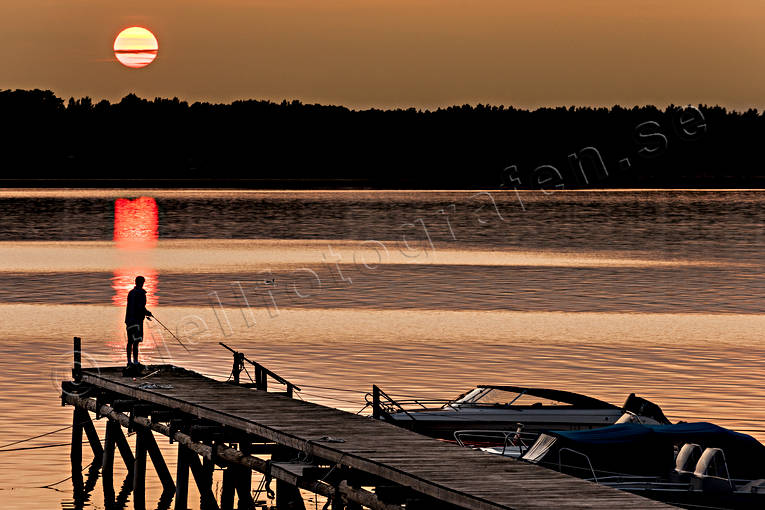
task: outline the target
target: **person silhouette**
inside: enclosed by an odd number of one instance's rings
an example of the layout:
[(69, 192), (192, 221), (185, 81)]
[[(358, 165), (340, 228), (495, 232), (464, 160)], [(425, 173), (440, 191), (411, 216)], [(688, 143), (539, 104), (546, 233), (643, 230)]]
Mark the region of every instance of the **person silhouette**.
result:
[[(127, 346), (126, 350), (128, 367), (132, 365), (140, 365), (138, 358), (139, 343), (143, 341), (143, 325), (144, 317), (151, 321), (152, 313), (146, 307), (146, 291), (142, 288), (146, 279), (142, 276), (137, 276), (135, 280), (135, 287), (128, 293), (125, 320), (127, 335)], [(131, 359), (131, 351), (132, 353), (132, 362)]]

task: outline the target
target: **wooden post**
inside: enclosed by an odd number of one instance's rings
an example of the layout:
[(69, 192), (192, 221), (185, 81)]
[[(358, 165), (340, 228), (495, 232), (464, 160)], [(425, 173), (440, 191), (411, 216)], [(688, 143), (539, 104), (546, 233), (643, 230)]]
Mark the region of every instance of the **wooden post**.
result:
[(336, 491), (333, 496), (331, 500), (331, 510), (345, 510), (345, 506), (341, 496), (340, 497), (340, 493)]
[[(361, 490), (361, 486), (359, 482), (358, 477), (349, 469), (343, 470), (346, 475), (346, 482), (349, 486), (355, 490)], [(358, 503), (353, 501), (347, 501), (345, 507), (346, 505), (346, 510), (362, 510), (362, 506)]]
[(145, 510), (145, 482), (146, 466), (147, 448), (146, 429), (142, 428), (137, 429), (135, 452), (135, 459), (133, 475), (133, 492), (134, 506), (135, 510)]
[(104, 451), (99, 438), (97, 432), (88, 412), (89, 411), (83, 410), (82, 413), (82, 424), (85, 431), (93, 453), (94, 457), (93, 465), (100, 467), (104, 455)]
[(211, 488), (211, 478), (207, 476), (206, 470), (203, 467), (199, 460), (198, 455), (190, 451), (188, 458), (190, 468), (200, 494), (200, 501), (202, 510), (217, 510), (218, 506)]
[[(343, 498), (339, 490), (337, 490), (339, 486), (339, 482), (334, 484), (335, 490), (334, 496), (331, 502), (331, 506), (332, 510), (356, 510), (362, 508), (359, 506), (354, 506), (353, 502)], [(339, 469), (337, 473), (338, 478), (340, 478), (340, 482), (344, 481), (347, 486), (350, 486), (351, 480), (349, 469), (344, 468), (341, 466), (337, 466)]]
[(145, 434), (146, 446), (153, 465), (159, 477), (163, 487), (163, 492), (175, 492), (175, 486), (172, 477), (164, 460), (162, 454), (150, 429), (144, 429)]
[(381, 419), (380, 406), (380, 388), (373, 384), (373, 404), (372, 402), (373, 418), (376, 419)]
[(129, 444), (120, 426), (116, 426), (114, 430), (116, 444), (119, 449), (122, 458), (128, 472), (128, 476), (132, 476), (133, 471), (134, 473), (135, 460)]
[(254, 363), (255, 371), (255, 377), (256, 389), (264, 391), (267, 391), (268, 385), (268, 373), (266, 369), (258, 363)]
[(276, 510), (305, 510), (305, 505), (299, 488), (281, 480), (276, 480)]
[(193, 455), (186, 447), (179, 443), (178, 445), (177, 462), (176, 489), (175, 506), (175, 510), (187, 510), (188, 502), (188, 489), (189, 467), (189, 455)]
[[(238, 504), (239, 510), (250, 510), (254, 508), (255, 504), (252, 498), (252, 492), (251, 479), (252, 471), (244, 466), (238, 466), (237, 469), (236, 486), (239, 502)], [(239, 442), (239, 450), (245, 455), (249, 455), (252, 449), (250, 442)]]
[[(276, 483), (276, 510), (305, 510), (305, 505), (299, 488), (277, 478)], [(291, 451), (285, 448), (280, 448), (275, 450), (271, 458), (272, 462), (276, 462), (289, 460), (292, 456)]]
[(82, 442), (83, 424), (82, 413), (87, 413), (87, 412), (78, 407), (74, 407), (73, 414), (72, 436), (71, 445), (70, 458), (73, 471), (82, 472)]
[(204, 457), (202, 463), (202, 480), (206, 487), (208, 487), (211, 494), (215, 494), (212, 491), (214, 471), (215, 465), (211, 458)]
[(121, 425), (108, 419), (106, 426), (103, 458), (101, 463), (102, 469), (103, 488), (104, 496), (104, 507), (108, 509), (113, 507), (115, 498), (113, 478), (114, 455), (116, 445), (115, 428), (119, 430)]
[(83, 412), (79, 407), (75, 407), (73, 411), (73, 419), (71, 445), (70, 455), (72, 475), (73, 501), (76, 503), (82, 500), (83, 491), (84, 487), (82, 471), (82, 434), (83, 430), (81, 413)]
[(240, 384), (240, 374), (243, 368), (244, 364), (244, 354), (239, 352), (234, 352), (233, 357), (234, 358), (232, 370), (234, 384)]
[(81, 337), (73, 337), (74, 349), (73, 348), (74, 355), (74, 364), (72, 373), (73, 375), (73, 379), (77, 382), (81, 381)]
[(234, 510), (235, 483), (236, 483), (236, 467), (229, 466), (224, 469), (223, 474), (223, 481), (222, 485), (220, 506), (221, 510)]

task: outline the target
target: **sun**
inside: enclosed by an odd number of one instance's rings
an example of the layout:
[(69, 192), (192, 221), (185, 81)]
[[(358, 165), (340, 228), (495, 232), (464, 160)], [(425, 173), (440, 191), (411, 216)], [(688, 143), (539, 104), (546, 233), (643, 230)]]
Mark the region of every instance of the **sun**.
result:
[(157, 39), (152, 32), (145, 28), (134, 26), (122, 30), (117, 36), (114, 42), (114, 52), (117, 59), (121, 64), (129, 68), (142, 68), (147, 66), (153, 62), (157, 56), (158, 52), (158, 43)]

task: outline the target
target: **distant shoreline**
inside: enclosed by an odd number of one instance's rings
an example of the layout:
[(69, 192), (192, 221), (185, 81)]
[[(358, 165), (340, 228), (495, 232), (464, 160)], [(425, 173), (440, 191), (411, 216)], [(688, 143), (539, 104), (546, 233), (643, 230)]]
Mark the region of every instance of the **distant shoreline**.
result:
[(354, 111), (338, 106), (250, 100), (227, 104), (189, 103), (176, 98), (147, 100), (130, 93), (118, 103), (94, 102), (89, 98), (63, 100), (50, 91), (0, 91), (0, 115), (10, 128), (0, 140), (0, 188), (111, 188), (209, 189), (486, 190), (540, 189), (549, 192), (580, 189), (765, 189), (765, 175), (760, 148), (765, 132), (765, 116), (756, 110), (739, 113), (715, 105), (619, 108), (573, 107), (543, 108), (532, 111), (500, 106), (455, 106), (428, 112), (414, 109)]

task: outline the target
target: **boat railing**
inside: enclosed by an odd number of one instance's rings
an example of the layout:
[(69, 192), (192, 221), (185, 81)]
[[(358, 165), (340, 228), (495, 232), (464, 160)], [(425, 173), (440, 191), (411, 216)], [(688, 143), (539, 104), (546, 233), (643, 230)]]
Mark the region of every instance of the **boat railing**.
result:
[[(598, 484), (598, 478), (588, 455), (573, 449), (569, 448), (560, 448), (558, 452), (558, 471), (563, 473), (563, 468), (564, 466), (562, 460), (562, 452), (566, 451), (582, 457), (586, 460), (590, 470), (592, 474), (592, 481)], [(576, 469), (582, 469), (581, 467)]]
[(483, 430), (459, 430), (454, 432), (454, 437), (459, 446), (478, 448), (476, 447), (489, 447), (502, 445), (501, 455), (505, 455), (508, 448), (513, 447), (518, 447), (520, 457), (524, 454), (538, 437), (539, 433), (529, 432), (524, 432), (519, 430), (513, 431)]
[(395, 399), (389, 395), (374, 384), (372, 392), (365, 395), (366, 404), (372, 408), (374, 418), (390, 421), (392, 414), (403, 413), (412, 420), (417, 420), (411, 411), (427, 409), (431, 409), (435, 406), (450, 406), (455, 402), (451, 400), (421, 399)]

